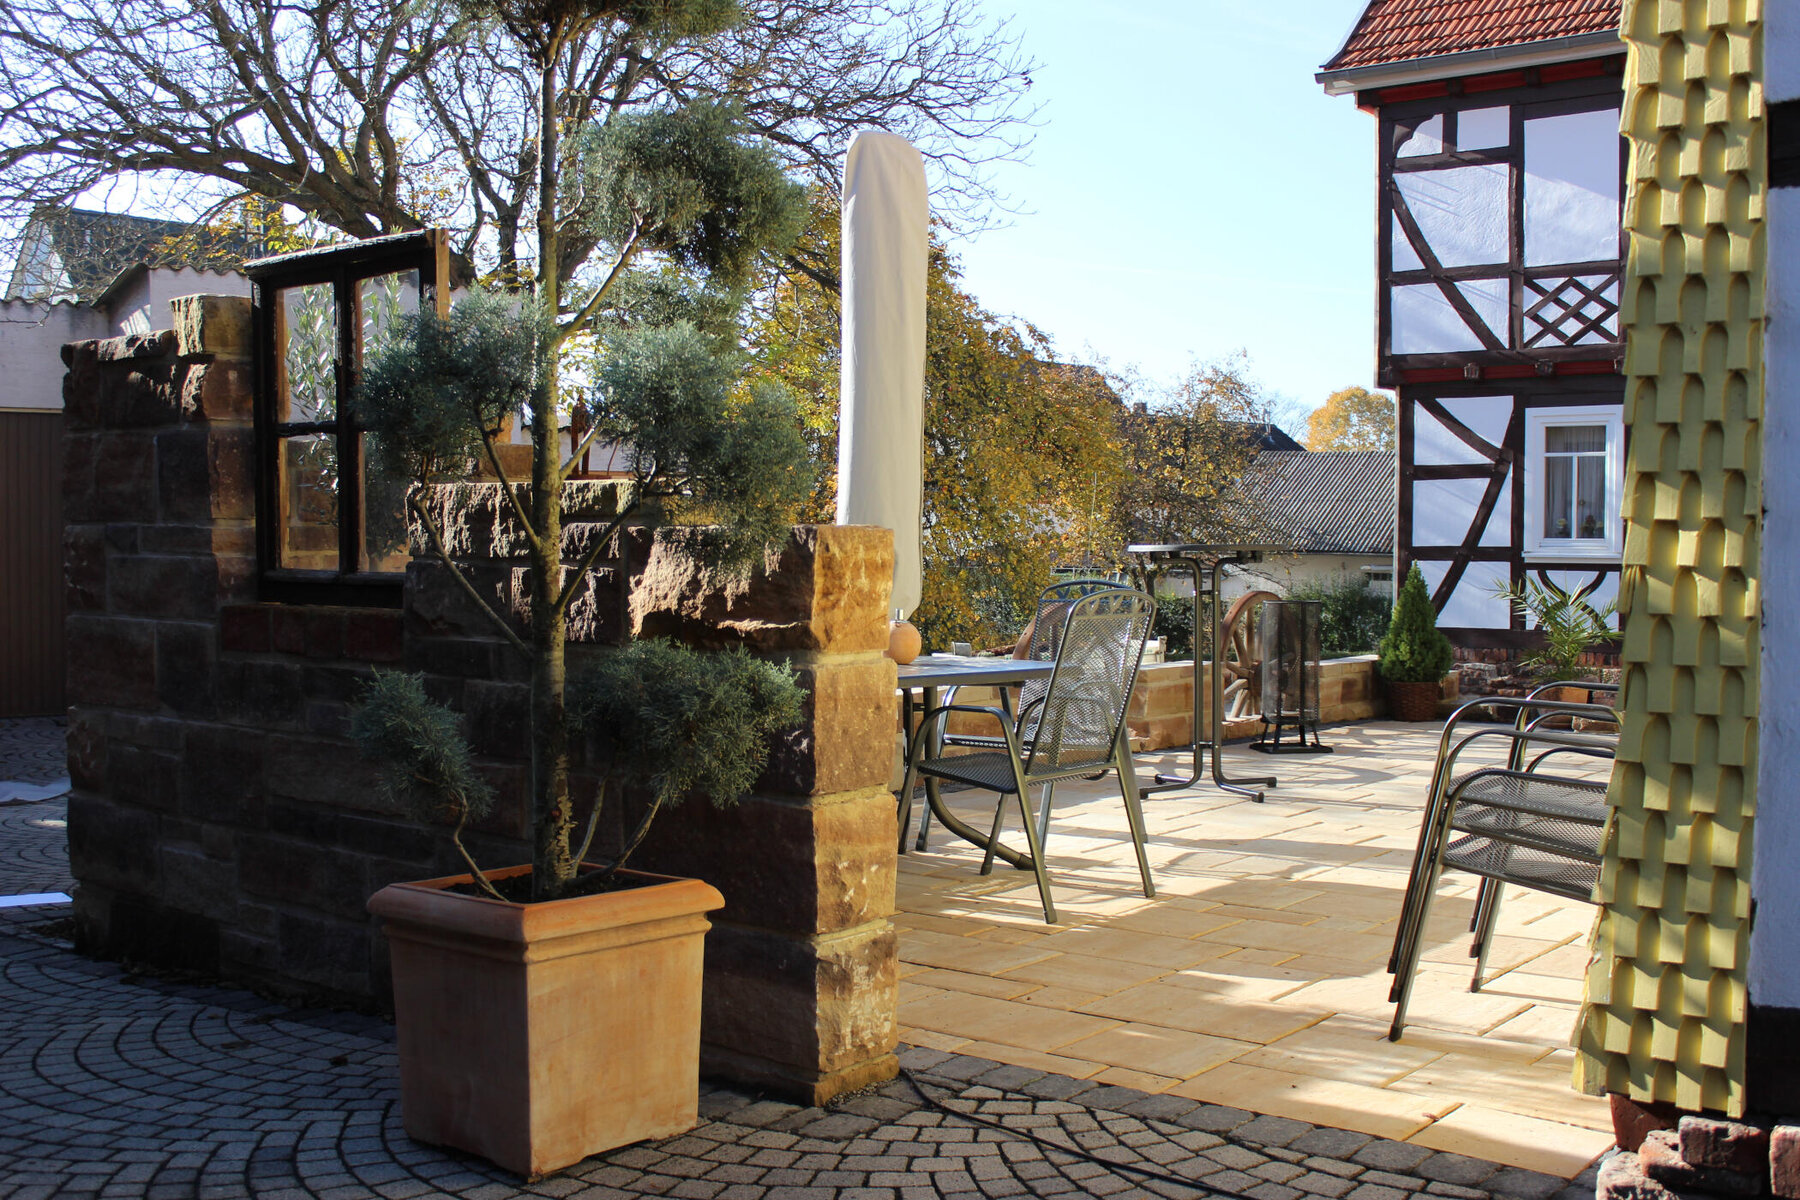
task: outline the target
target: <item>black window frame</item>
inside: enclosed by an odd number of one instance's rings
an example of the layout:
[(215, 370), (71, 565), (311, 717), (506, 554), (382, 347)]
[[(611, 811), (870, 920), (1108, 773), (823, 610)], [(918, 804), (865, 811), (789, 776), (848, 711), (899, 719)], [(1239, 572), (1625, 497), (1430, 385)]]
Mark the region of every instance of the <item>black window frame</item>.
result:
[[(447, 234), (435, 228), (261, 259), (244, 265), (252, 285), (253, 325), (257, 595), (263, 601), (363, 607), (400, 607), (405, 573), (359, 571), (364, 516), (362, 429), (351, 402), (360, 372), (361, 284), (371, 278), (417, 270), (420, 308), (445, 312), (449, 300)], [(333, 288), (336, 329), (334, 368), (335, 417), (330, 422), (290, 422), (278, 420), (276, 321), (276, 297), (283, 289), (328, 284)], [(338, 570), (285, 567), (280, 562), (280, 449), (283, 438), (310, 433), (328, 433), (336, 437)]]

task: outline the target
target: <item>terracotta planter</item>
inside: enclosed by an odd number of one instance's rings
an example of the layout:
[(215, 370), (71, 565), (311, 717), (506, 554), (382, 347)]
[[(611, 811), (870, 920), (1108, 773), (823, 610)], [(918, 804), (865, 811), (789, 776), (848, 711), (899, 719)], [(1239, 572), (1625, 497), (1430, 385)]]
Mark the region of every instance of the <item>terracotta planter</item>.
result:
[(1441, 694), (1441, 685), (1437, 682), (1408, 682), (1388, 681), (1386, 685), (1391, 715), (1396, 720), (1421, 722), (1435, 719)]
[[(629, 873), (654, 884), (623, 891), (537, 904), (510, 903), (446, 891), (469, 876), (390, 885), (371, 898), (367, 907), (383, 919), (391, 951), (404, 1127), (415, 1140), (470, 1151), (530, 1180), (623, 1144), (676, 1134), (696, 1124), (703, 945), (708, 913), (724, 905), (720, 892), (701, 881)], [(491, 873), (496, 879), (530, 873), (527, 866)]]

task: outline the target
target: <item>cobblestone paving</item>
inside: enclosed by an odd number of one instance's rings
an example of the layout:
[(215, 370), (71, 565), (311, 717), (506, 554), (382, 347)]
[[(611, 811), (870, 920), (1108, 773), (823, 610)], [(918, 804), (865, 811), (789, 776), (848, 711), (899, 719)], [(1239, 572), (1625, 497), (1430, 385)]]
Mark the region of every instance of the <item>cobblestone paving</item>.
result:
[(19, 719), (0, 719), (0, 780), (38, 784), (47, 783), (67, 775), (64, 736), (66, 722), (60, 718), (23, 718)]
[[(368, 1016), (291, 1008), (244, 992), (165, 979), (78, 957), (60, 935), (57, 908), (29, 908), (0, 923), (0, 1200), (48, 1197), (145, 1197), (151, 1200), (349, 1200), (452, 1196), (483, 1200), (528, 1196), (607, 1198), (663, 1195), (700, 1200), (921, 1200), (1026, 1196), (1182, 1197), (1224, 1193), (1256, 1200), (1590, 1200), (1594, 1173), (1569, 1181), (1358, 1134), (917, 1048), (905, 1049), (901, 1060), (912, 1075), (821, 1109), (795, 1107), (729, 1088), (703, 1088), (700, 1127), (682, 1137), (621, 1149), (531, 1186), (472, 1159), (410, 1141), (400, 1127), (391, 1026)], [(0, 895), (68, 888), (57, 803), (0, 810)]]

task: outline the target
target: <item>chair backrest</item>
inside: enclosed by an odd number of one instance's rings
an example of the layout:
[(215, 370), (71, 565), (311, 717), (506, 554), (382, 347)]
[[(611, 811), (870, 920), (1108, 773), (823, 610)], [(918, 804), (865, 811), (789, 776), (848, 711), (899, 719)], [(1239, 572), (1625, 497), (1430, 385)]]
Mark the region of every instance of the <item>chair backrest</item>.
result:
[[(1041, 594), (1021, 652), (1014, 656), (1029, 661), (1053, 661), (1057, 658), (1069, 612), (1080, 599), (1100, 592), (1120, 589), (1122, 585), (1112, 580), (1090, 578), (1063, 581), (1050, 585)], [(1027, 679), (1021, 686), (1019, 700), (1020, 712), (1042, 700), (1049, 690), (1049, 676)]]
[(1125, 717), (1156, 607), (1153, 598), (1144, 592), (1116, 586), (1076, 599), (1069, 607), (1057, 642), (1056, 667), (1049, 678), (1042, 701), (1029, 708), (1023, 697), (1018, 717), (1027, 736), (1025, 772), (1052, 771), (1108, 763)]

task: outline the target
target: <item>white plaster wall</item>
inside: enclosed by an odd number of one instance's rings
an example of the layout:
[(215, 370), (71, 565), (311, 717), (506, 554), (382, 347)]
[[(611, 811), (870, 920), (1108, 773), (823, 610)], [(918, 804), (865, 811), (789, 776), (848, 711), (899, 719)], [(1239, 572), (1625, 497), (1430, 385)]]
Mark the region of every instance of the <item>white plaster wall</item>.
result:
[(1287, 556), (1273, 556), (1260, 563), (1246, 566), (1226, 577), (1222, 589), (1222, 596), (1228, 602), (1249, 591), (1264, 590), (1285, 594), (1298, 585), (1319, 583), (1331, 585), (1363, 581), (1368, 577), (1362, 568), (1366, 566), (1391, 569), (1392, 561), (1390, 555), (1358, 556), (1331, 554), (1303, 554)]
[[(1800, 188), (1771, 189), (1768, 208), (1765, 358), (1765, 400), (1762, 413), (1764, 521), (1760, 537), (1761, 605), (1758, 797), (1752, 881), (1755, 908), (1749, 968), (1749, 995), (1753, 1004), (1800, 1009), (1800, 870), (1800, 797), (1781, 781), (1791, 777), (1800, 761), (1800, 474), (1793, 465), (1800, 462)], [(1772, 100), (1778, 78), (1791, 99), (1800, 89), (1800, 16), (1791, 0), (1765, 7), (1765, 54)]]
[(68, 303), (47, 304), (19, 301), (0, 302), (0, 410), (62, 410), (62, 384), (66, 369), (59, 350), (65, 342), (108, 336), (110, 331), (104, 315), (87, 306)]
[(1764, 70), (1763, 90), (1767, 102), (1778, 102), (1800, 98), (1800, 6), (1789, 0), (1776, 0), (1763, 6)]
[(251, 296), (250, 280), (241, 274), (204, 272), (181, 268), (176, 269), (158, 268), (139, 277), (131, 286), (113, 299), (108, 311), (108, 336), (145, 333), (171, 326), (170, 301), (181, 296), (200, 294)]

